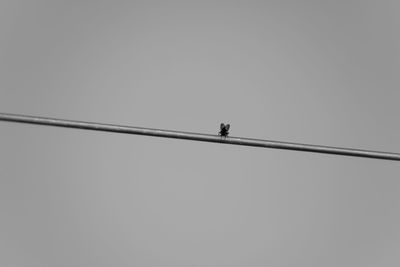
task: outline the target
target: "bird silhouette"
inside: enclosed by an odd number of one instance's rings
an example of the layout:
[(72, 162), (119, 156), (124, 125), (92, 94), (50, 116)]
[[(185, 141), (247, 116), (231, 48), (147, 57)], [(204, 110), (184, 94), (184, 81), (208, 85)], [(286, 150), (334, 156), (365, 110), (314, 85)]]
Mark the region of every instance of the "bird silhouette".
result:
[(230, 124), (226, 124), (222, 123), (220, 125), (220, 130), (219, 135), (226, 138), (229, 134)]

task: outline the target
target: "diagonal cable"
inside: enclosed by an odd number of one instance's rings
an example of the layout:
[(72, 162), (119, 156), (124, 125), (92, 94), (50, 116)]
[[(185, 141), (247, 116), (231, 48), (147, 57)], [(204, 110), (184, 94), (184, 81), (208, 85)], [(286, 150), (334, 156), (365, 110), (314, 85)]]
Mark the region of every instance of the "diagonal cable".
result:
[(166, 130), (127, 126), (89, 122), (69, 120), (14, 114), (0, 113), (0, 121), (23, 123), (61, 127), (100, 131), (140, 135), (169, 138), (182, 139), (197, 141), (220, 143), (226, 144), (248, 146), (281, 149), (300, 151), (319, 153), (368, 158), (400, 161), (400, 153), (394, 153), (355, 149), (316, 145), (305, 144), (265, 140), (236, 137), (223, 137), (216, 135)]

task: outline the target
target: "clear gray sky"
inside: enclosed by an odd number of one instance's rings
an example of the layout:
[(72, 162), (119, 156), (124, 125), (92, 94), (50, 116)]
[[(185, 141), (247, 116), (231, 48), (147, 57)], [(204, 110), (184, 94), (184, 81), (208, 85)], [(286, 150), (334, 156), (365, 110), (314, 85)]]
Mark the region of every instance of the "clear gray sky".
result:
[[(0, 111), (5, 112), (205, 133), (217, 133), (220, 122), (231, 122), (231, 135), (245, 137), (400, 152), (400, 104), (400, 4), (396, 1), (376, 0), (316, 1), (62, 1), (2, 0), (0, 4)], [(0, 266), (305, 266), (400, 266), (400, 164), (395, 162), (255, 148), (27, 125), (0, 122)]]

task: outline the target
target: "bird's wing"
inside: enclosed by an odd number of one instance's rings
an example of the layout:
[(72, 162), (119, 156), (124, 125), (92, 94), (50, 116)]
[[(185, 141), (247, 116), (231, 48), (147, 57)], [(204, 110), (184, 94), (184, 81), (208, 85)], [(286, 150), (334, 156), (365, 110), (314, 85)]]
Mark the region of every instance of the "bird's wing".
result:
[(225, 126), (226, 130), (227, 131), (228, 131), (230, 127), (230, 124), (228, 124)]
[(224, 123), (221, 123), (220, 126), (221, 131), (225, 126)]

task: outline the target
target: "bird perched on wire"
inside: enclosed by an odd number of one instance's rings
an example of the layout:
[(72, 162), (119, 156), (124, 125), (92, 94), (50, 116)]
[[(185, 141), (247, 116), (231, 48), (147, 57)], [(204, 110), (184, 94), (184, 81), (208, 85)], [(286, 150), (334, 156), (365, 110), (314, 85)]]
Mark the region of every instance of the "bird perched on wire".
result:
[(220, 130), (219, 135), (226, 138), (229, 134), (230, 124), (226, 124), (222, 123), (220, 125)]

